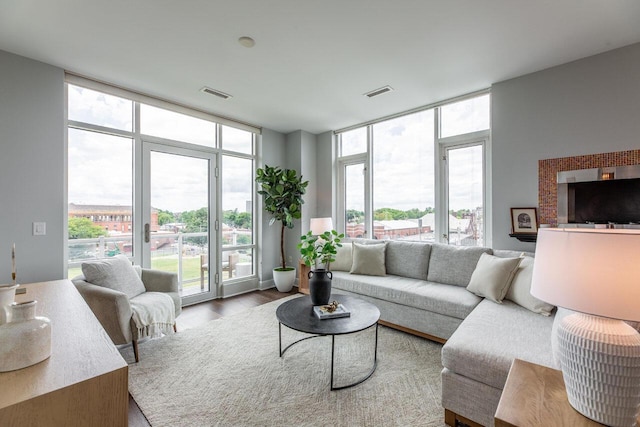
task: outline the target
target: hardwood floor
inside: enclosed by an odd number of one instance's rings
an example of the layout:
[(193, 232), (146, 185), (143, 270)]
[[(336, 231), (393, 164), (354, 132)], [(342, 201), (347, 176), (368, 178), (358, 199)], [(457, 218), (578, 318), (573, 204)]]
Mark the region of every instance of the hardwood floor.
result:
[[(224, 299), (219, 299), (184, 307), (182, 312), (176, 320), (178, 332), (199, 326), (211, 320), (219, 319), (251, 308), (292, 295), (297, 294), (297, 287), (288, 293), (281, 293), (274, 288), (262, 291), (256, 291)], [(133, 398), (129, 395), (129, 427), (149, 427), (150, 425), (144, 416)]]

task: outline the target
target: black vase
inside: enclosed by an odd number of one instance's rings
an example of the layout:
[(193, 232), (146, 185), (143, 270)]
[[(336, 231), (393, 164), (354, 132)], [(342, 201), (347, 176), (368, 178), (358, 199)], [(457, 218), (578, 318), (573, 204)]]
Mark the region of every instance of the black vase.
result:
[(331, 296), (332, 272), (322, 269), (317, 269), (315, 270), (309, 271), (308, 275), (309, 281), (309, 291), (312, 303), (314, 306), (319, 305), (324, 305), (328, 304)]

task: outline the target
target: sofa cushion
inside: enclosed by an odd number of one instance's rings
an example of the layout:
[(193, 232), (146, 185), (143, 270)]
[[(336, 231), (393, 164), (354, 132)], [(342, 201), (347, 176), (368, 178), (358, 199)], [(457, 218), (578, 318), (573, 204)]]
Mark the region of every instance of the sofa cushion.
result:
[(531, 311), (542, 315), (549, 316), (555, 307), (531, 295), (530, 291), (534, 260), (534, 258), (527, 256), (523, 256), (521, 262), (507, 293), (506, 298)]
[(442, 349), (442, 363), (445, 368), (460, 375), (499, 389), (503, 389), (512, 361), (516, 358), (554, 368), (551, 349), (551, 334), (553, 317), (540, 316), (505, 299), (501, 305), (484, 299), (461, 324)]
[(359, 274), (375, 276), (385, 276), (386, 272), (385, 263), (385, 251), (386, 247), (385, 243), (373, 245), (365, 245), (357, 243), (353, 243), (353, 259), (350, 272), (354, 274)]
[(108, 288), (125, 293), (130, 299), (145, 292), (145, 287), (138, 273), (134, 268), (129, 260), (124, 255), (118, 255), (111, 258), (96, 260), (82, 263), (81, 268), (86, 281), (90, 283)]
[(472, 274), (482, 253), (492, 254), (491, 249), (482, 247), (462, 247), (450, 245), (438, 244), (432, 244), (427, 280), (433, 282), (467, 287)]
[(431, 249), (431, 245), (426, 243), (390, 240), (387, 244), (385, 252), (386, 274), (402, 276), (417, 279), (426, 280)]
[(467, 290), (481, 297), (485, 297), (497, 303), (501, 303), (507, 292), (520, 263), (523, 258), (503, 258), (483, 253), (478, 261), (477, 265), (471, 277)]
[(345, 271), (350, 272), (352, 265), (352, 243), (348, 242), (342, 244), (342, 247), (337, 248), (337, 253), (335, 257), (335, 261), (330, 264), (330, 271)]
[(392, 275), (382, 277), (351, 274), (340, 272), (333, 272), (332, 290), (342, 290), (379, 299), (460, 319), (465, 319), (482, 299), (465, 290), (465, 288), (447, 285)]

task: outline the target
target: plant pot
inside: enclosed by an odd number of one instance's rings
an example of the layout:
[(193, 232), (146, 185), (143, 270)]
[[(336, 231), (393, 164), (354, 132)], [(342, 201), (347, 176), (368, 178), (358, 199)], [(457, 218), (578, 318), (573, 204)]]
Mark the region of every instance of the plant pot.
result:
[(309, 291), (311, 299), (313, 305), (324, 305), (328, 304), (331, 296), (332, 274), (331, 272), (324, 269), (317, 269), (315, 270), (309, 271), (308, 275), (309, 281)]
[(295, 282), (296, 274), (296, 268), (290, 267), (285, 270), (279, 269), (273, 269), (273, 278), (277, 289), (281, 292), (290, 292)]

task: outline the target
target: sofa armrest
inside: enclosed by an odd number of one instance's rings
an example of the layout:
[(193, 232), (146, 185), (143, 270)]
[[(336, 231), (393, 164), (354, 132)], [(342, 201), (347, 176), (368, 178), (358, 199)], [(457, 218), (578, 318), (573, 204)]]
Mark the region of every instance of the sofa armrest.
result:
[(132, 341), (132, 335), (130, 323), (132, 315), (131, 307), (128, 297), (124, 293), (114, 290), (89, 283), (81, 279), (74, 279), (73, 283), (105, 330), (115, 344), (126, 344)]
[(175, 273), (158, 270), (148, 269), (142, 268), (142, 281), (147, 291), (158, 292), (179, 292), (178, 276)]

